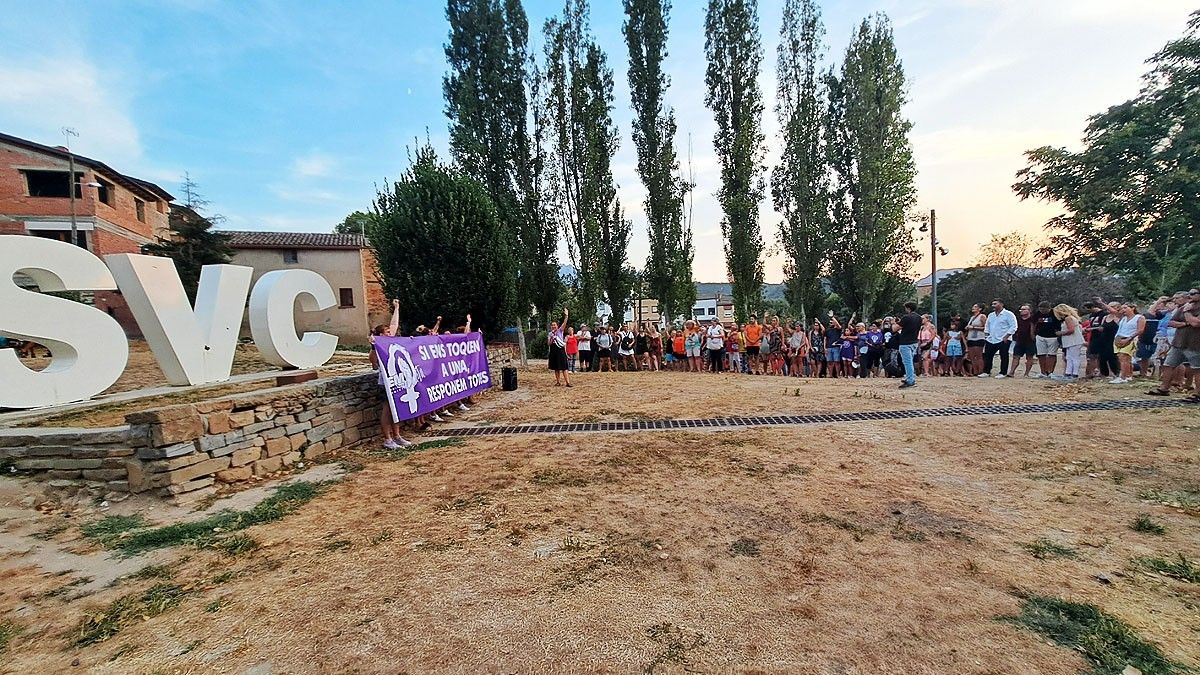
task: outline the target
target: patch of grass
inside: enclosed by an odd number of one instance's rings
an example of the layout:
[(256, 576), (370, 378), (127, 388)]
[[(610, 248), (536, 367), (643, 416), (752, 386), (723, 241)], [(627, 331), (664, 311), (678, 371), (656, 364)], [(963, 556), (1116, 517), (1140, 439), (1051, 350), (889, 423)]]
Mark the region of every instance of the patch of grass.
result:
[(0, 622), (0, 654), (3, 654), (7, 649), (12, 639), (22, 632), (22, 628), (10, 621)]
[(816, 523), (830, 525), (834, 527), (851, 533), (855, 541), (862, 541), (865, 536), (874, 533), (872, 529), (868, 528), (838, 517), (830, 516), (828, 514), (820, 513), (818, 514), (805, 514), (800, 518), (807, 523)]
[(227, 597), (223, 596), (214, 600), (207, 604), (204, 611), (208, 613), (215, 613), (228, 604)]
[(445, 503), (436, 508), (439, 511), (457, 511), (470, 508), (486, 506), (489, 502), (486, 496), (482, 494), (474, 494), (474, 495), (459, 497), (451, 501)]
[(61, 596), (74, 588), (88, 584), (93, 580), (93, 577), (80, 577), (64, 585), (41, 594), (43, 598), (49, 598)]
[(1153, 520), (1149, 515), (1141, 514), (1130, 524), (1130, 528), (1134, 531), (1144, 533), (1156, 535), (1163, 535), (1165, 532), (1165, 527), (1161, 524)]
[(323, 544), (322, 548), (326, 551), (332, 552), (336, 551), (349, 550), (352, 546), (352, 542), (347, 539), (340, 539)]
[(1191, 583), (1200, 583), (1200, 566), (1185, 557), (1182, 553), (1178, 553), (1174, 559), (1168, 559), (1153, 557), (1145, 557), (1135, 558), (1133, 562), (1137, 567)]
[(257, 541), (248, 535), (242, 534), (237, 534), (219, 539), (212, 543), (212, 547), (217, 549), (230, 556), (236, 556), (256, 549), (260, 546)]
[(151, 550), (188, 544), (204, 547), (214, 543), (221, 533), (233, 532), (257, 525), (276, 521), (290, 514), (318, 495), (327, 485), (301, 481), (280, 486), (274, 493), (247, 511), (224, 511), (200, 520), (135, 531), (115, 537), (100, 539), (105, 545), (129, 556)]
[(129, 575), (128, 578), (137, 580), (158, 579), (168, 579), (172, 578), (174, 573), (171, 567), (167, 565), (153, 565), (148, 565)]
[(1192, 511), (1200, 510), (1200, 490), (1188, 489), (1169, 490), (1159, 489), (1151, 489), (1140, 491), (1138, 497), (1142, 500)]
[(920, 530), (909, 527), (906, 518), (898, 516), (893, 523), (892, 532), (892, 538), (900, 541), (923, 542), (928, 539), (927, 535)]
[(52, 539), (56, 536), (69, 529), (69, 525), (65, 523), (57, 523), (30, 535), (33, 538), (44, 541), (48, 541)]
[(797, 464), (789, 464), (781, 470), (781, 474), (787, 476), (805, 476), (811, 473), (812, 469), (806, 466)]
[(72, 643), (76, 646), (86, 646), (99, 643), (109, 639), (117, 634), (126, 626), (138, 620), (148, 619), (159, 615), (177, 606), (188, 593), (183, 587), (175, 584), (163, 583), (154, 586), (140, 594), (129, 594), (115, 600), (100, 612), (84, 616), (77, 627), (76, 636)]
[(146, 527), (147, 523), (143, 516), (138, 514), (128, 516), (112, 515), (100, 520), (84, 524), (80, 528), (83, 535), (109, 548), (115, 547), (118, 541), (124, 537), (131, 531)]
[(730, 546), (730, 553), (735, 556), (760, 557), (761, 553), (758, 541), (744, 537), (736, 540)]
[(537, 470), (530, 479), (533, 483), (544, 486), (582, 487), (587, 485), (591, 482), (589, 478), (575, 473), (560, 469), (553, 468)]
[(568, 534), (562, 539), (561, 549), (565, 551), (582, 551), (587, 550), (590, 546), (578, 538)]
[(209, 582), (212, 585), (220, 585), (225, 583), (236, 577), (236, 572), (232, 570), (227, 570), (214, 575)]
[(662, 648), (642, 670), (647, 675), (659, 672), (661, 667), (672, 665), (681, 666), (683, 671), (692, 672), (688, 665), (688, 652), (701, 647), (707, 643), (706, 637), (702, 633), (693, 632), (689, 635), (682, 629), (668, 622), (646, 628), (646, 634), (648, 638), (659, 644)]
[(1052, 597), (1022, 594), (1021, 613), (1015, 616), (998, 617), (1003, 621), (1020, 626), (1046, 637), (1056, 644), (1082, 653), (1092, 664), (1091, 675), (1120, 675), (1127, 665), (1133, 665), (1146, 675), (1166, 675), (1187, 671), (1182, 665), (1172, 662), (1154, 645), (1143, 641), (1127, 624), (1092, 605), (1067, 601)]
[(1071, 547), (1059, 544), (1051, 541), (1045, 538), (1040, 538), (1033, 542), (1021, 544), (1021, 548), (1032, 554), (1036, 558), (1045, 560), (1055, 558), (1077, 559), (1079, 556), (1078, 551)]
[(361, 462), (345, 459), (341, 459), (338, 463), (341, 469), (347, 474), (359, 472), (367, 466)]

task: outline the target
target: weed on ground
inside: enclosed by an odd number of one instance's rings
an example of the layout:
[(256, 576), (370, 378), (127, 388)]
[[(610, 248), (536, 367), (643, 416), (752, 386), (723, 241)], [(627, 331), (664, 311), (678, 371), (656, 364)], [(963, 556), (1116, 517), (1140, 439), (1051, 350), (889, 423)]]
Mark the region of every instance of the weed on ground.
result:
[(761, 555), (761, 551), (759, 546), (759, 542), (753, 539), (743, 537), (736, 540), (730, 545), (730, 551), (732, 555), (737, 556), (757, 557)]
[(1079, 555), (1078, 551), (1071, 547), (1059, 544), (1044, 538), (1040, 538), (1032, 542), (1021, 544), (1021, 547), (1035, 557), (1042, 560), (1059, 558), (1072, 559), (1078, 559)]
[(1178, 553), (1174, 559), (1168, 559), (1153, 557), (1134, 558), (1134, 565), (1140, 568), (1191, 583), (1200, 583), (1200, 566), (1185, 557), (1182, 553)]
[(69, 525), (66, 523), (57, 523), (30, 535), (32, 538), (44, 541), (49, 541), (59, 534), (69, 529)]
[(230, 556), (236, 556), (256, 549), (260, 546), (256, 540), (249, 536), (244, 534), (240, 534), (222, 538), (213, 542), (212, 547), (217, 549)]
[(116, 635), (126, 626), (136, 621), (148, 619), (159, 615), (178, 605), (189, 591), (176, 584), (162, 583), (154, 586), (142, 593), (125, 595), (115, 600), (98, 613), (86, 615), (80, 622), (76, 630), (76, 636), (73, 642), (74, 646), (86, 646), (105, 641)]
[(143, 516), (139, 514), (132, 515), (116, 515), (108, 516), (100, 520), (82, 525), (80, 529), (83, 535), (88, 538), (94, 540), (108, 548), (112, 548), (117, 546), (118, 541), (134, 530), (144, 528), (147, 524)]
[(127, 576), (128, 579), (138, 580), (159, 579), (168, 579), (172, 578), (174, 573), (172, 568), (167, 565), (152, 565), (146, 566)]
[(10, 621), (0, 622), (0, 656), (4, 653), (12, 639), (20, 633), (22, 629), (14, 623)]
[(659, 671), (663, 667), (673, 665), (682, 667), (685, 672), (693, 672), (688, 663), (688, 652), (704, 646), (707, 642), (706, 637), (702, 633), (691, 631), (686, 631), (668, 622), (649, 627), (646, 631), (647, 637), (660, 645), (662, 649), (651, 660), (644, 668), (644, 674), (649, 675)]
[(1150, 489), (1141, 491), (1138, 496), (1142, 500), (1191, 511), (1200, 510), (1200, 490), (1188, 489), (1167, 490), (1163, 489)]
[[(249, 510), (243, 511), (225, 511), (200, 520), (153, 528), (133, 529), (145, 524), (140, 516), (113, 516), (89, 525), (92, 530), (85, 529), (84, 533), (109, 547), (129, 556), (156, 549), (189, 544), (202, 547), (212, 545), (222, 534), (281, 519), (317, 496), (327, 485), (309, 482), (297, 482), (281, 486), (270, 496)], [(131, 519), (127, 521), (110, 522), (120, 518)]]
[(1134, 531), (1144, 533), (1156, 535), (1163, 535), (1165, 532), (1165, 527), (1152, 519), (1149, 515), (1141, 514), (1130, 524), (1130, 528)]
[(1130, 664), (1146, 675), (1169, 675), (1186, 671), (1182, 666), (1171, 661), (1156, 646), (1142, 640), (1127, 624), (1092, 605), (1067, 601), (1048, 596), (1022, 595), (1021, 614), (999, 618), (1037, 633), (1051, 640), (1056, 644), (1082, 653), (1092, 664), (1091, 675), (1120, 675)]

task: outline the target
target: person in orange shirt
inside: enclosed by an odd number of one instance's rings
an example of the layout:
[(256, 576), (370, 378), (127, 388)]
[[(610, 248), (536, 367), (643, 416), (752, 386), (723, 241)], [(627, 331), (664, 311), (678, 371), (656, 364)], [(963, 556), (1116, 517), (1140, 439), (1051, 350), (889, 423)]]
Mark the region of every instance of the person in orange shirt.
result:
[(676, 370), (687, 370), (687, 358), (685, 348), (685, 339), (682, 331), (676, 330), (672, 339), (672, 350), (674, 362), (677, 363)]
[(757, 369), (756, 366), (761, 366), (760, 355), (760, 344), (763, 330), (763, 326), (759, 323), (756, 315), (751, 315), (750, 319), (750, 323), (745, 326), (744, 333), (746, 345), (745, 351), (748, 369), (751, 374), (755, 373)]

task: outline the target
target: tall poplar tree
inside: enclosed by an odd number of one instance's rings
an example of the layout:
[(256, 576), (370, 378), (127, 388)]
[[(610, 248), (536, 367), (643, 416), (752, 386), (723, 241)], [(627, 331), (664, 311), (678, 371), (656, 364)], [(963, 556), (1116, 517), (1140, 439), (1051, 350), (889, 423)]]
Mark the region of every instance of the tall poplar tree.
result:
[(777, 55), (777, 95), (776, 112), (783, 137), (782, 155), (771, 176), (771, 189), (775, 208), (783, 217), (778, 238), (787, 256), (784, 266), (788, 302), (799, 311), (803, 321), (816, 314), (824, 304), (825, 294), (821, 278), (827, 268), (826, 260), (834, 248), (830, 230), (828, 168), (822, 133), (822, 122), (824, 111), (824, 93), (818, 69), (823, 49), (822, 40), (824, 33), (819, 10), (812, 0), (786, 0)]
[(759, 32), (756, 0), (709, 0), (706, 15), (707, 94), (706, 103), (713, 112), (717, 126), (714, 145), (721, 169), (722, 185), (717, 195), (723, 211), (722, 226), (726, 259), (738, 321), (744, 321), (750, 311), (760, 306), (764, 272), (760, 255), (763, 248), (758, 210), (765, 189), (763, 175), (763, 135), (761, 130), (762, 98), (757, 80), (763, 56)]
[(891, 310), (897, 296), (910, 286), (905, 278), (917, 255), (905, 214), (915, 201), (915, 168), (908, 134), (912, 126), (901, 111), (906, 101), (904, 71), (894, 43), (891, 24), (885, 15), (879, 14), (863, 20), (847, 48), (840, 75), (827, 73), (828, 101), (826, 121), (826, 146), (834, 176), (832, 187), (832, 218), (837, 254), (831, 258), (831, 284), (843, 301), (865, 319)]
[(683, 198), (690, 186), (676, 175), (679, 168), (674, 142), (677, 126), (673, 109), (666, 106), (664, 99), (670, 81), (663, 69), (663, 61), (667, 55), (668, 19), (671, 7), (670, 0), (622, 0), (626, 17), (623, 29), (629, 53), (628, 76), (634, 113), (632, 135), (638, 157), (638, 172), (647, 191), (645, 205), (650, 250), (646, 261), (644, 277), (651, 294), (658, 300), (662, 315), (671, 319), (691, 308), (679, 306), (680, 285), (692, 286), (693, 253), (691, 231), (683, 222)]
[(537, 91), (526, 91), (534, 81), (528, 74), (528, 21), (520, 0), (448, 0), (446, 13), (451, 28), (445, 48), (449, 69), (442, 83), (450, 125), (450, 148), (457, 165), (468, 175), (482, 183), (495, 205), (517, 264), (517, 317), (523, 323), (531, 303), (544, 315), (552, 311), (558, 288), (555, 227), (541, 206), (539, 149), (530, 141), (530, 101), (537, 105)]
[(617, 130), (611, 118), (613, 95), (613, 77), (606, 56), (589, 33), (587, 0), (567, 0), (561, 18), (548, 19), (544, 28), (546, 42), (547, 118), (551, 123), (550, 188), (553, 213), (567, 235), (568, 250), (577, 273), (575, 296), (583, 317), (591, 317), (602, 294), (618, 317), (627, 305), (633, 283), (632, 270), (626, 262), (630, 225), (620, 209), (610, 163), (618, 144)]

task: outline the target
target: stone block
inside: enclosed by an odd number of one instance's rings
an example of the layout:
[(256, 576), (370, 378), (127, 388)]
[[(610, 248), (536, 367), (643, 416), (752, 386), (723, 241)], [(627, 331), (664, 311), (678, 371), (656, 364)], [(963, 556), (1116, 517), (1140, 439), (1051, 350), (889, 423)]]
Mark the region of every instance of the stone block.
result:
[(269, 429), (272, 429), (275, 425), (274, 421), (269, 420), (265, 421), (260, 421), (250, 424), (243, 428), (244, 433), (248, 435), (254, 434), (258, 434)]
[(233, 406), (233, 401), (227, 398), (225, 399), (216, 399), (193, 404), (197, 411), (202, 414), (209, 414), (217, 412), (229, 412)]
[(358, 411), (348, 414), (345, 418), (345, 425), (348, 427), (358, 426), (363, 420), (363, 411)]
[(288, 438), (291, 445), (291, 449), (294, 451), (301, 451), (307, 445), (307, 439), (304, 433), (299, 433)]
[(298, 384), (318, 379), (318, 371), (308, 370), (306, 371), (299, 371), (277, 376), (276, 379), (276, 386), (279, 387)]
[(179, 494), (171, 495), (168, 491), (165, 495), (174, 506), (189, 506), (215, 495), (217, 491), (215, 486), (210, 486)]
[(268, 440), (270, 439), (282, 437), (286, 435), (286, 429), (277, 427), (265, 431), (258, 435), (259, 438)]
[(43, 475), (48, 479), (52, 480), (57, 480), (61, 479), (68, 480), (78, 479), (82, 477), (82, 470), (49, 470)]
[(199, 452), (196, 452), (184, 455), (164, 460), (153, 460), (142, 462), (147, 473), (161, 473), (176, 470), (209, 459), (209, 455)]
[(126, 460), (126, 466), (128, 485), (128, 490), (135, 493), (144, 491), (150, 489), (152, 486), (150, 478), (152, 474), (147, 469), (144, 462), (134, 459)]
[(271, 457), (283, 454), (292, 450), (291, 443), (287, 438), (278, 438), (266, 441), (265, 451), (266, 457)]
[(345, 446), (350, 446), (358, 442), (361, 437), (360, 432), (357, 427), (352, 427), (347, 429), (343, 433), (343, 442)]
[(339, 432), (329, 436), (324, 442), (326, 451), (332, 451), (341, 448), (343, 445), (343, 432)]
[(190, 416), (167, 420), (160, 423), (150, 425), (150, 446), (159, 447), (194, 440), (204, 435), (202, 419), (194, 413)]
[(281, 456), (283, 466), (287, 467), (291, 466), (302, 459), (301, 453), (294, 452), (290, 452)]
[(247, 410), (229, 414), (230, 426), (235, 429), (241, 428), (253, 423), (255, 414), (253, 410)]
[(253, 475), (253, 468), (249, 465), (234, 467), (217, 472), (215, 475), (216, 480), (227, 483), (237, 482), (247, 480)]
[(304, 456), (310, 459), (316, 459), (328, 453), (324, 442), (316, 442), (314, 443), (310, 443), (303, 451)]
[(312, 428), (311, 424), (306, 421), (304, 422), (300, 422), (286, 427), (286, 434), (290, 436), (298, 433), (307, 431)]
[(273, 406), (260, 406), (255, 409), (255, 419), (260, 422), (264, 421), (273, 420), (278, 415), (278, 411), (275, 410)]
[(74, 487), (78, 484), (75, 480), (59, 478), (48, 481), (48, 486), (52, 488), (58, 488), (58, 489)]
[(255, 447), (234, 451), (231, 456), (231, 467), (239, 467), (247, 465), (261, 457), (262, 453), (262, 449)]
[(91, 458), (93, 459), (56, 459), (52, 460), (53, 464), (51, 468), (61, 470), (99, 469), (103, 463), (102, 459)]
[(253, 463), (253, 472), (255, 476), (260, 476), (276, 472), (282, 468), (282, 457), (271, 457), (258, 460)]
[(223, 434), (231, 430), (230, 424), (229, 413), (223, 412), (214, 412), (208, 415), (207, 421), (209, 434)]
[(166, 473), (156, 475), (154, 479), (155, 484), (162, 486), (183, 484), (198, 478), (211, 475), (230, 466), (230, 457), (224, 457), (210, 459)]
[(130, 492), (128, 480), (116, 480), (114, 481), (110, 481), (106, 483), (105, 488), (110, 491), (125, 493)]
[(42, 471), (54, 468), (54, 464), (57, 460), (50, 458), (34, 458), (30, 459), (19, 459), (14, 462), (15, 468), (21, 471)]
[(298, 423), (308, 422), (313, 419), (317, 416), (316, 412), (310, 410), (306, 410), (301, 412), (295, 416)]
[(105, 482), (126, 479), (128, 474), (126, 470), (122, 469), (84, 469), (81, 476), (86, 480), (103, 481)]
[(285, 427), (292, 424), (296, 423), (295, 417), (292, 415), (278, 415), (273, 421), (277, 427)]
[(161, 424), (169, 421), (192, 418), (198, 416), (197, 408), (190, 404), (185, 404), (135, 412), (126, 415), (125, 421), (130, 424)]
[(155, 447), (139, 448), (137, 451), (137, 457), (148, 460), (167, 459), (181, 456), (197, 452), (198, 448), (197, 442), (193, 440), (162, 447)]

